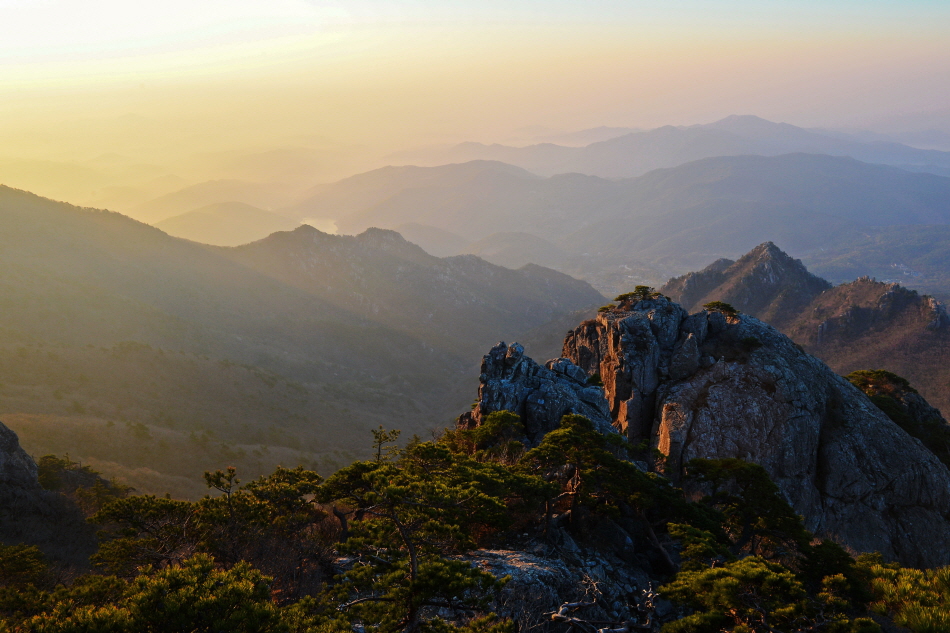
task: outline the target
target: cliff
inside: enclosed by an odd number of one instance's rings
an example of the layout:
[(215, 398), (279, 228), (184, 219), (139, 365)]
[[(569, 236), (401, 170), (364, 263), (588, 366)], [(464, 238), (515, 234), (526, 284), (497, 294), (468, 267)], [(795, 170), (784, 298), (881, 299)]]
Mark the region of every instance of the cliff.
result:
[[(690, 314), (664, 296), (644, 301), (629, 302), (580, 325), (566, 336), (562, 359), (548, 363), (560, 368), (546, 392), (569, 389), (567, 378), (576, 386), (584, 375), (599, 375), (604, 387), (604, 402), (613, 425), (635, 443), (646, 440), (666, 457), (653, 466), (676, 482), (691, 459), (737, 457), (762, 465), (813, 533), (836, 540), (857, 551), (880, 551), (886, 558), (917, 567), (950, 564), (950, 545), (944, 537), (950, 527), (950, 473), (940, 460), (875, 406), (866, 395), (774, 328), (753, 317), (706, 311)], [(512, 372), (500, 378), (483, 371), (479, 403), (467, 421), (477, 425), (479, 416), (501, 407), (523, 413), (539, 388), (531, 375)], [(572, 404), (551, 408), (549, 419), (535, 409), (530, 413), (534, 429), (553, 428)], [(506, 398), (494, 397), (503, 387)]]

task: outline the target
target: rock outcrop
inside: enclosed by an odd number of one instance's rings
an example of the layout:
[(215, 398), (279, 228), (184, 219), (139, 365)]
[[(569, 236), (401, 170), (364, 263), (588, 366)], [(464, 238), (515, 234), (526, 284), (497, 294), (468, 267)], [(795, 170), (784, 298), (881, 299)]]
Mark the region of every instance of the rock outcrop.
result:
[[(659, 621), (672, 612), (672, 604), (650, 595), (656, 586), (651, 583), (649, 575), (641, 569), (609, 554), (572, 543), (569, 548), (561, 546), (555, 552), (541, 544), (525, 543), (525, 550), (478, 550), (465, 557), (475, 565), (499, 578), (511, 578), (491, 605), (493, 612), (516, 621), (520, 630), (534, 629), (551, 630), (552, 615), (565, 603), (583, 604), (581, 608), (572, 611), (570, 615), (586, 621), (612, 623), (619, 628), (625, 623), (632, 623), (647, 631), (659, 629)], [(648, 624), (651, 620), (657, 624), (655, 628)]]
[(738, 457), (763, 465), (811, 530), (836, 539), (859, 551), (878, 551), (905, 564), (930, 566), (950, 563), (950, 543), (944, 538), (950, 528), (950, 473), (938, 459), (873, 405), (864, 394), (772, 327), (752, 317), (703, 311), (690, 316), (663, 297), (626, 306), (586, 323), (567, 336), (563, 353), (587, 372), (600, 373), (616, 423), (633, 440), (647, 438), (667, 456), (664, 471), (677, 480), (689, 459)]
[(544, 367), (524, 355), (524, 349), (518, 342), (508, 346), (502, 341), (491, 349), (482, 361), (478, 402), (471, 412), (461, 415), (459, 425), (465, 427), (475, 427), (490, 413), (504, 410), (513, 411), (521, 416), (527, 431), (529, 443), (536, 445), (546, 433), (557, 428), (564, 414), (574, 413), (586, 416), (604, 433), (614, 432), (602, 387), (589, 383), (588, 373), (564, 358), (549, 360)]
[(866, 395), (774, 328), (753, 317), (705, 310), (691, 315), (663, 296), (625, 304), (581, 324), (566, 337), (563, 358), (548, 363), (563, 370), (548, 369), (541, 384), (538, 365), (525, 358), (519, 346), (497, 347), (486, 357), (479, 404), (467, 422), (477, 423), (479, 414), (508, 407), (529, 419), (534, 441), (574, 405), (529, 407), (531, 393), (562, 394), (582, 392), (583, 377), (598, 374), (604, 385), (604, 406), (583, 399), (584, 408), (606, 410), (615, 427), (635, 442), (646, 439), (667, 457), (656, 467), (677, 481), (690, 459), (738, 457), (762, 465), (812, 531), (860, 551), (880, 551), (886, 558), (916, 567), (950, 564), (950, 471), (929, 451), (879, 410)]
[(37, 463), (20, 447), (17, 434), (0, 422), (0, 542), (35, 544), (54, 560), (62, 563), (79, 566), (88, 565), (88, 557), (95, 549), (95, 530), (87, 523), (76, 505), (65, 496), (44, 490), (39, 483)]
[(38, 468), (34, 460), (20, 447), (17, 434), (0, 422), (0, 495), (5, 501), (33, 495), (42, 489), (38, 481)]

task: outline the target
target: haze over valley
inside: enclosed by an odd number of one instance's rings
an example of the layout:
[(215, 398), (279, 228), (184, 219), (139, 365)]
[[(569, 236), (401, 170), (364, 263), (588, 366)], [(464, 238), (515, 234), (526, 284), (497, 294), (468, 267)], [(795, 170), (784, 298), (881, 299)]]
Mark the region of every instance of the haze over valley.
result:
[(0, 477), (0, 632), (243, 631), (250, 633), (880, 633), (945, 631), (950, 617), (950, 174), (950, 4), (935, 2), (613, 2), (302, 0), (137, 3), (0, 1)]

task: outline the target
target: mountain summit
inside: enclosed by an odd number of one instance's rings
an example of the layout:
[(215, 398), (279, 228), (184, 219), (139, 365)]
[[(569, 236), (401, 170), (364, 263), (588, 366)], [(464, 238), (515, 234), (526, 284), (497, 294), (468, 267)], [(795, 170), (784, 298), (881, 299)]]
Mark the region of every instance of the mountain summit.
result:
[(701, 271), (690, 273), (670, 280), (660, 291), (672, 297), (688, 310), (696, 310), (706, 303), (718, 300), (726, 301), (741, 310), (779, 327), (795, 316), (818, 295), (832, 287), (830, 283), (810, 273), (800, 261), (791, 257), (771, 242), (764, 242), (735, 262), (720, 259)]

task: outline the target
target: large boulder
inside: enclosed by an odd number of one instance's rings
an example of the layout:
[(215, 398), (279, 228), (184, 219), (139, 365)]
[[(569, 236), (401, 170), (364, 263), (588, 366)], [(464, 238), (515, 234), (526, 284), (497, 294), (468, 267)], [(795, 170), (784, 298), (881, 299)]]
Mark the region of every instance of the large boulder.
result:
[(524, 349), (518, 342), (509, 346), (501, 341), (483, 359), (480, 376), (479, 399), (472, 411), (459, 417), (459, 425), (468, 428), (477, 427), (488, 414), (498, 411), (509, 410), (521, 416), (526, 428), (529, 443), (535, 446), (546, 433), (557, 428), (564, 414), (575, 413), (588, 417), (600, 431), (607, 433), (614, 432), (602, 387), (588, 383), (588, 375), (578, 366), (564, 358), (550, 360), (543, 367), (524, 354)]

